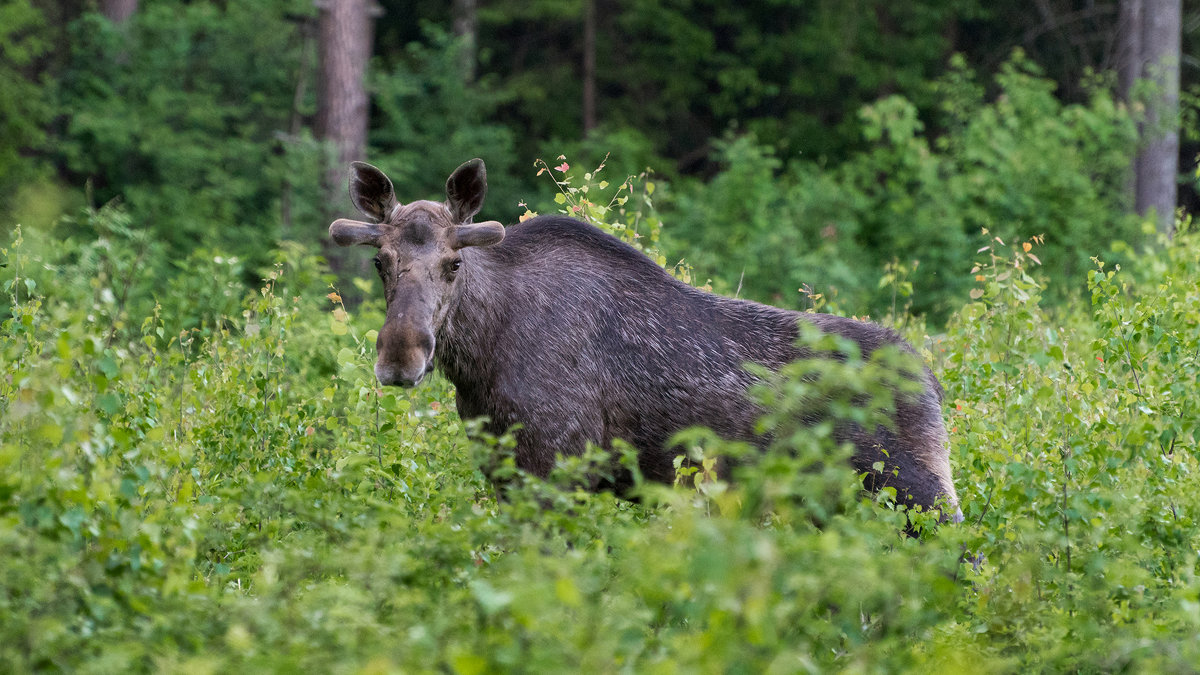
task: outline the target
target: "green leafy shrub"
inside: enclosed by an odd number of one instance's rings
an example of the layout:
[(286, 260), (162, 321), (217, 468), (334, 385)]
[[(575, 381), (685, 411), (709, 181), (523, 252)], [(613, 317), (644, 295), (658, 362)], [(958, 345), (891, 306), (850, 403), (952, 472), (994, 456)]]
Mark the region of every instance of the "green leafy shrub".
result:
[(770, 150), (746, 136), (718, 143), (717, 150), (728, 167), (705, 185), (679, 190), (667, 216), (676, 224), (668, 234), (668, 248), (691, 263), (702, 277), (713, 277), (715, 287), (728, 294), (735, 294), (783, 306), (799, 306), (801, 289), (805, 287), (831, 295), (861, 294), (863, 284), (871, 282), (864, 273), (866, 253), (856, 242), (857, 216), (864, 207), (852, 201), (857, 196), (838, 182), (837, 178), (810, 165), (794, 164), (785, 177), (777, 177), (783, 166)]
[(946, 132), (931, 138), (912, 103), (898, 96), (883, 99), (859, 111), (867, 148), (833, 168), (799, 161), (785, 167), (749, 135), (717, 146), (726, 168), (708, 183), (675, 190), (671, 248), (690, 252), (700, 274), (715, 277), (720, 289), (742, 288), (749, 297), (795, 307), (803, 306), (799, 288), (808, 287), (855, 311), (881, 315), (891, 299), (876, 284), (887, 262), (920, 261), (910, 275), (912, 311), (940, 324), (965, 297), (971, 257), (982, 242), (975, 235), (984, 227), (1007, 240), (1023, 235), (1045, 234), (1044, 268), (1052, 301), (1059, 302), (1087, 291), (1080, 280), (1096, 253), (1122, 260), (1120, 242), (1138, 244), (1143, 234), (1136, 220), (1124, 214), (1126, 175), (1134, 147), (1135, 129), (1130, 114), (1099, 88), (1086, 104), (1064, 105), (1054, 98), (1052, 83), (1042, 78), (1034, 65), (1017, 53), (996, 77), (997, 97), (990, 103), (960, 59), (936, 86)]
[(40, 145), (44, 136), (43, 126), (50, 116), (50, 107), (42, 87), (26, 76), (25, 70), (48, 51), (49, 45), (44, 29), (44, 18), (40, 10), (27, 0), (4, 0), (0, 5), (0, 196), (0, 216), (9, 217), (8, 196), (21, 182), (37, 176), (41, 167), (22, 161), (21, 154)]
[(460, 44), (450, 35), (430, 23), (424, 27), (431, 41), (428, 47), (414, 41), (403, 53), (381, 65), (371, 82), (374, 103), (379, 111), (372, 119), (371, 141), (373, 162), (386, 169), (402, 202), (417, 199), (445, 200), (445, 180), (457, 166), (471, 158), (480, 157), (487, 163), (489, 195), (485, 208), (507, 223), (516, 214), (521, 188), (513, 182), (516, 155), (512, 130), (491, 121), (498, 106), (505, 102), (504, 96), (495, 90), (488, 79), (475, 83), (465, 81), (461, 74)]
[[(292, 133), (293, 119), (312, 114), (312, 98), (294, 99), (304, 73), (299, 66), (304, 43), (299, 30), (284, 19), (287, 14), (311, 12), (311, 7), (288, 0), (277, 0), (256, 5), (202, 3), (145, 5), (123, 26), (116, 26), (95, 12), (86, 12), (72, 24), (68, 74), (56, 84), (56, 104), (64, 113), (64, 129), (52, 152), (78, 184), (90, 181), (101, 204), (120, 197), (173, 258), (183, 259), (197, 247), (231, 252), (248, 261), (250, 270), (268, 262), (261, 257), (282, 237), (308, 239), (310, 229), (287, 231), (296, 222), (317, 221), (321, 150), (309, 135)], [(263, 30), (264, 21), (285, 30)]]
[[(865, 496), (821, 428), (795, 426), (796, 408), (816, 392), (831, 401), (831, 413), (867, 420), (878, 411), (858, 405), (889, 387), (880, 363), (858, 358), (789, 367), (760, 392), (776, 445), (761, 456), (697, 430), (684, 434), (679, 486), (638, 484), (639, 503), (583, 490), (592, 475), (630, 457), (626, 446), (562, 460), (547, 482), (521, 474), (511, 463), (512, 436), (490, 438), (453, 414), (451, 385), (439, 378), (415, 390), (378, 389), (372, 373), (374, 329), (383, 317), (378, 299), (347, 309), (316, 258), (297, 245), (280, 248), (260, 285), (229, 313), (195, 286), (220, 273), (205, 266), (150, 291), (135, 278), (123, 310), (104, 299), (126, 286), (139, 249), (119, 211), (107, 208), (80, 219), (102, 235), (94, 243), (49, 247), (22, 233), (0, 248), (0, 284), (7, 308), (0, 321), (0, 541), (9, 554), (0, 563), (0, 662), (4, 670), (139, 671), (678, 671), (1188, 671), (1200, 656), (1193, 637), (1200, 628), (1196, 449), (1200, 385), (1200, 240), (1184, 223), (1175, 241), (1143, 254), (1125, 250), (1122, 267), (1096, 261), (1086, 278), (1092, 301), (1044, 308), (1038, 243), (989, 234), (965, 280), (970, 300), (923, 349), (945, 386), (952, 455), (965, 523), (939, 528), (926, 520), (919, 539), (902, 535), (906, 514), (891, 508), (888, 492)], [(480, 467), (491, 463), (490, 475), (504, 477), (502, 501)], [(711, 471), (722, 461), (736, 464), (728, 483)], [(615, 208), (606, 223), (626, 222)]]

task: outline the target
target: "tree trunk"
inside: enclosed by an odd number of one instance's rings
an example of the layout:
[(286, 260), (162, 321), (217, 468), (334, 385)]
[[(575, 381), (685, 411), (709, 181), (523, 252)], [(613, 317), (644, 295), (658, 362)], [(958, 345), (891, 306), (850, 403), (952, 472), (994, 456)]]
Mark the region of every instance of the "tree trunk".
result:
[(378, 11), (372, 0), (319, 0), (318, 39), (319, 64), (318, 103), (316, 134), (333, 148), (333, 156), (327, 164), (324, 181), (331, 207), (346, 198), (345, 176), (349, 162), (365, 159), (369, 108), (366, 80), (367, 68), (372, 49), (374, 16)]
[(583, 106), (582, 123), (584, 135), (588, 135), (597, 125), (596, 102), (596, 21), (595, 0), (584, 0), (583, 66)]
[(1143, 130), (1144, 150), (1139, 154), (1136, 207), (1140, 214), (1155, 209), (1158, 229), (1170, 236), (1174, 229), (1174, 216), (1177, 200), (1177, 173), (1179, 149), (1179, 109), (1181, 42), (1181, 0), (1143, 0), (1143, 20), (1142, 45), (1145, 62), (1144, 76), (1155, 84), (1154, 96), (1147, 102), (1145, 126)]
[(474, 81), (476, 76), (478, 19), (477, 12), (477, 0), (454, 0), (453, 7), (453, 26), (455, 35), (459, 38), (461, 43), (460, 62), (460, 70), (465, 81), (469, 83)]
[(112, 22), (116, 24), (123, 24), (135, 13), (138, 7), (138, 0), (101, 0), (100, 7), (102, 14)]
[(1115, 58), (1118, 74), (1118, 87), (1120, 96), (1128, 103), (1132, 103), (1132, 90), (1135, 81), (1141, 77), (1142, 63), (1142, 34), (1143, 0), (1121, 0), (1118, 4), (1118, 14), (1116, 54)]
[[(1177, 177), (1179, 146), (1179, 107), (1182, 13), (1181, 0), (1121, 0), (1118, 18), (1118, 82), (1121, 94), (1130, 104), (1143, 103), (1145, 112), (1140, 131), (1140, 147), (1133, 166), (1133, 201), (1136, 212), (1144, 215), (1154, 210), (1158, 230), (1172, 236), (1174, 229), (1174, 216), (1177, 200)], [(1139, 96), (1134, 83), (1142, 78), (1151, 84), (1144, 96)]]

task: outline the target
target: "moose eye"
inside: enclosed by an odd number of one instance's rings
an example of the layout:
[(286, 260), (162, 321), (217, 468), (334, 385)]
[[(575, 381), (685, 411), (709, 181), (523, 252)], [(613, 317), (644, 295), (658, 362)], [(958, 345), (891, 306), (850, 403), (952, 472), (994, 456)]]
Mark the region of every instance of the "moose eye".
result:
[(457, 272), (461, 268), (462, 264), (462, 259), (456, 259), (451, 263), (450, 268), (450, 272)]
[(443, 276), (448, 281), (452, 281), (455, 277), (462, 265), (462, 260), (459, 258), (458, 258), (445, 262), (443, 268)]
[(382, 275), (382, 264), (381, 260), (376, 256), (373, 260), (375, 269)]

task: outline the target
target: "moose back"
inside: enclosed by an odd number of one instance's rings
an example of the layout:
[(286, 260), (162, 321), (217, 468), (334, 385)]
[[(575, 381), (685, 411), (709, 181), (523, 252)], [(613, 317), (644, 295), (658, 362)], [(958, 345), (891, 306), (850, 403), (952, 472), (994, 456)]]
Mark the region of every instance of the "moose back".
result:
[[(607, 447), (613, 439), (624, 439), (637, 449), (640, 468), (646, 478), (668, 482), (674, 478), (672, 434), (691, 426), (707, 426), (724, 438), (763, 443), (754, 426), (762, 411), (745, 394), (756, 379), (744, 366), (752, 362), (774, 370), (803, 356), (796, 345), (799, 321), (856, 342), (865, 356), (888, 344), (915, 353), (895, 332), (879, 325), (830, 315), (806, 314), (711, 294), (678, 281), (637, 250), (586, 223), (562, 216), (540, 216), (506, 228), (497, 222), (472, 223), (487, 193), (485, 164), (479, 158), (462, 164), (446, 181), (446, 202), (397, 202), (390, 180), (377, 168), (358, 161), (351, 166), (349, 188), (353, 204), (373, 222), (338, 219), (328, 228), (337, 245), (372, 245), (386, 300), (386, 320), (378, 335), (375, 374), (382, 385), (415, 386), (436, 364), (455, 385), (459, 413), (465, 419), (483, 416), (497, 434), (519, 423), (515, 460), (520, 467), (544, 478), (552, 469), (556, 453), (580, 454), (589, 441)], [(875, 488), (885, 482), (896, 488), (901, 503), (931, 508), (944, 499), (944, 517), (958, 517), (941, 410), (941, 387), (925, 367), (921, 393), (898, 399), (891, 429), (856, 430), (847, 435), (856, 447), (851, 462)]]

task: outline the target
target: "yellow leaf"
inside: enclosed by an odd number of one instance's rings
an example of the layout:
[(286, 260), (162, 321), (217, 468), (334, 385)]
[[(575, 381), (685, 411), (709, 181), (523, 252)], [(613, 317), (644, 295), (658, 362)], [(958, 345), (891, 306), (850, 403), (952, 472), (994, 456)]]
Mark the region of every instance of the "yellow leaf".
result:
[(467, 654), (463, 653), (452, 657), (451, 664), (454, 671), (462, 675), (476, 675), (486, 672), (487, 666), (487, 661), (483, 657), (473, 654)]
[(572, 580), (567, 577), (560, 577), (555, 584), (555, 592), (558, 599), (566, 605), (576, 607), (582, 605), (582, 597), (578, 589)]

